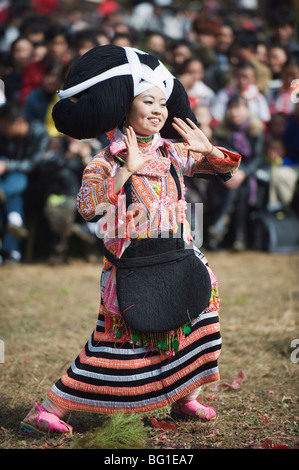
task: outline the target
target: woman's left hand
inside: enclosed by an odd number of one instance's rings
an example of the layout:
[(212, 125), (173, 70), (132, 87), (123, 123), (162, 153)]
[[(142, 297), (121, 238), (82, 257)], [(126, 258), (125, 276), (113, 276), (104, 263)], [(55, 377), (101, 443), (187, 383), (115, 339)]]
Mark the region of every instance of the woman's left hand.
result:
[(202, 153), (203, 155), (211, 153), (211, 150), (213, 150), (213, 146), (209, 140), (202, 131), (202, 130), (197, 127), (195, 123), (187, 118), (188, 124), (179, 118), (174, 118), (174, 123), (172, 123), (174, 128), (183, 138), (187, 144), (187, 149), (196, 152)]

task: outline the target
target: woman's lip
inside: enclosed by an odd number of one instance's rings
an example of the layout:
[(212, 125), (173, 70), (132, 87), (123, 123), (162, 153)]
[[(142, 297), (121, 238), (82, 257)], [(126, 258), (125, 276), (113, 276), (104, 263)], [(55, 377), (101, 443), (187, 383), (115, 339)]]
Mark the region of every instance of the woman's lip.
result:
[(160, 119), (158, 118), (149, 118), (149, 121), (154, 124), (159, 124), (160, 123)]

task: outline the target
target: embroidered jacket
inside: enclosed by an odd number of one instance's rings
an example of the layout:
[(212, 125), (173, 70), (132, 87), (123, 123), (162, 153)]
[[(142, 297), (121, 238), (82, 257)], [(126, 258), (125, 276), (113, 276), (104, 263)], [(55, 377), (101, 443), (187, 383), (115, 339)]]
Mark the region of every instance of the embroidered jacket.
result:
[[(220, 178), (225, 181), (232, 177), (239, 165), (241, 158), (239, 154), (221, 148), (225, 158), (218, 158), (206, 157), (201, 154), (188, 151), (184, 143), (173, 143), (156, 135), (153, 140), (149, 152), (153, 154), (153, 158), (149, 161), (136, 173), (132, 175), (132, 193), (133, 211), (126, 211), (126, 198), (124, 188), (116, 195), (114, 191), (113, 178), (119, 169), (121, 164), (119, 157), (125, 146), (122, 138), (114, 133), (110, 145), (101, 151), (86, 167), (83, 176), (82, 185), (77, 198), (78, 210), (85, 220), (92, 221), (97, 216), (106, 213), (97, 224), (97, 235), (102, 238), (106, 248), (119, 258), (127, 245), (129, 238), (138, 232), (138, 237), (142, 238), (151, 236), (152, 232), (167, 230), (176, 232), (177, 222), (182, 222), (184, 226), (184, 237), (187, 242), (191, 240), (188, 223), (185, 217), (186, 204), (184, 197), (185, 190), (183, 176), (197, 176), (207, 178)], [(121, 340), (129, 337), (131, 342), (135, 341), (136, 333), (131, 331), (124, 325), (117, 301), (116, 288), (116, 268), (105, 259), (101, 285), (101, 296), (105, 311), (105, 328), (112, 336)], [(219, 305), (218, 288), (217, 280), (209, 267), (212, 286), (212, 294), (209, 309), (218, 311)], [(170, 173), (170, 166), (171, 162), (178, 175), (182, 190), (182, 199), (178, 201), (177, 189), (173, 178)], [(142, 338), (149, 346), (156, 347), (161, 338), (148, 338)], [(172, 333), (178, 341), (184, 335), (183, 331)], [(138, 217), (132, 218), (134, 210), (138, 213)], [(202, 254), (202, 260), (206, 265), (206, 261)]]
[[(183, 191), (184, 200), (184, 188), (183, 175), (210, 178), (220, 178), (225, 181), (231, 178), (239, 166), (241, 158), (239, 154), (221, 148), (225, 158), (206, 157), (201, 154), (188, 151), (184, 143), (173, 143), (168, 140), (157, 138), (150, 152), (154, 157), (132, 176), (133, 202), (140, 203), (148, 213), (152, 212), (154, 207), (170, 207), (177, 202), (177, 193), (174, 181), (170, 173), (170, 162), (174, 165), (179, 177)], [(120, 161), (116, 158), (124, 147), (120, 142), (114, 141), (97, 155), (93, 159), (86, 167), (83, 175), (82, 184), (77, 200), (78, 211), (84, 219), (90, 221), (107, 210), (110, 205), (118, 207), (122, 212), (125, 208), (124, 188), (116, 195), (114, 191), (113, 179), (120, 167)], [(172, 213), (170, 216), (170, 222), (163, 220), (163, 213), (159, 221), (159, 230), (170, 228), (162, 225), (164, 223), (173, 223)], [(109, 239), (119, 238), (116, 236), (103, 236), (109, 247)], [(120, 226), (125, 221), (120, 220)]]

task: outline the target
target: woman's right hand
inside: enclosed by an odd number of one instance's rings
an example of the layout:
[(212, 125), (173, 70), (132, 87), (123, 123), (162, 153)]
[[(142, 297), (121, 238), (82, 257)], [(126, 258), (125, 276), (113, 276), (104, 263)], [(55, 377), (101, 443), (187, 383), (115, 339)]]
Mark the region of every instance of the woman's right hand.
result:
[(144, 164), (152, 158), (153, 156), (147, 157), (139, 152), (137, 140), (135, 132), (133, 128), (129, 126), (126, 131), (127, 134), (124, 136), (124, 140), (127, 149), (127, 153), (126, 160), (123, 166), (129, 173), (133, 174), (139, 170)]
[(117, 195), (121, 189), (130, 176), (138, 171), (148, 161), (154, 157), (148, 156), (143, 155), (139, 152), (136, 135), (132, 127), (130, 125), (127, 129), (127, 134), (124, 138), (127, 150), (126, 160), (123, 166), (119, 170), (114, 177), (114, 191)]

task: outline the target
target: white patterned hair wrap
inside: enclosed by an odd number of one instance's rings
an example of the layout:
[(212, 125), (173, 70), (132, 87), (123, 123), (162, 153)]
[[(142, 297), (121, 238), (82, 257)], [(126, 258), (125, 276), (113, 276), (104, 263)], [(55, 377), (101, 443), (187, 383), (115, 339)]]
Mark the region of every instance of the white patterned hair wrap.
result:
[(164, 65), (159, 60), (159, 65), (154, 70), (145, 64), (141, 63), (137, 54), (146, 54), (146, 53), (134, 48), (124, 47), (128, 63), (114, 67), (100, 74), (95, 76), (65, 90), (60, 90), (57, 92), (59, 99), (64, 99), (69, 98), (99, 83), (117, 76), (132, 75), (134, 86), (134, 97), (153, 87), (158, 87), (165, 94), (166, 100), (168, 100), (173, 90), (173, 83), (174, 77)]

